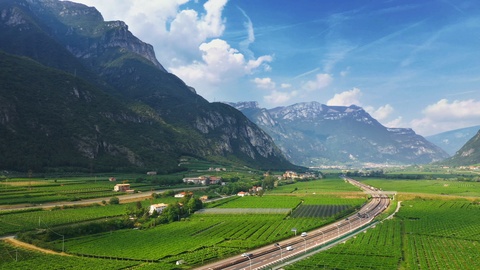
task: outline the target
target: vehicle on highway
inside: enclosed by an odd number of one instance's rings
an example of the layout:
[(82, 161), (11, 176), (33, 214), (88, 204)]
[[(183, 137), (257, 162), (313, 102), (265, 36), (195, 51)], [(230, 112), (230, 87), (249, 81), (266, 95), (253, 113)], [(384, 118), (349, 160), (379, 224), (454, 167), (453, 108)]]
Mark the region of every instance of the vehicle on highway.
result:
[(293, 249), (293, 247), (291, 246), (287, 246), (286, 249), (288, 251), (292, 251)]

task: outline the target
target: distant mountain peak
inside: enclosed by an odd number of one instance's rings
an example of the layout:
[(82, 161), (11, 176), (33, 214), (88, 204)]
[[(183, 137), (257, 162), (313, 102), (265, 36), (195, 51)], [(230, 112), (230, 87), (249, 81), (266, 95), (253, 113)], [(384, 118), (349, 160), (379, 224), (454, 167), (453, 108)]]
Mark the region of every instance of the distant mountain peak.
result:
[(441, 149), (429, 142), (409, 128), (387, 128), (382, 125), (361, 107), (356, 105), (344, 106), (331, 106), (312, 101), (268, 109), (263, 108), (247, 109), (243, 106), (235, 106), (266, 131), (289, 158), (294, 163), (306, 166), (317, 166), (327, 164), (339, 164), (385, 163), (400, 164), (427, 163), (449, 157)]

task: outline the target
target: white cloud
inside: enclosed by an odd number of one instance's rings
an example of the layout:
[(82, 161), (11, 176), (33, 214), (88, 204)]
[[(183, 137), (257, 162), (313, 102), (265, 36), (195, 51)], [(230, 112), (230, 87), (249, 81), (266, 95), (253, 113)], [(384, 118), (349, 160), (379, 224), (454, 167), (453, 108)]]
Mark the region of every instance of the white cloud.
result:
[(422, 112), (424, 116), (419, 119), (415, 119), (411, 121), (412, 128), (417, 132), (424, 135), (430, 135), (440, 133), (446, 131), (480, 124), (480, 106), (480, 102), (472, 99), (466, 100), (456, 100), (450, 103), (447, 99), (440, 99), (437, 103), (427, 106)]
[(341, 77), (345, 77), (349, 74), (350, 70), (350, 67), (345, 68), (347, 69), (341, 71), (340, 73)]
[(246, 61), (244, 55), (237, 50), (233, 48), (225, 41), (221, 39), (215, 39), (207, 43), (202, 43), (199, 48), (202, 54), (202, 61), (196, 61), (191, 64), (171, 68), (172, 72), (181, 78), (186, 81), (186, 83), (195, 87), (198, 85), (212, 84), (217, 85), (221, 82), (228, 81), (252, 73), (252, 71), (264, 64), (272, 60), (270, 56), (263, 56), (253, 60)]
[(359, 99), (360, 98), (362, 94), (359, 88), (354, 88), (351, 90), (347, 91), (337, 94), (335, 94), (333, 98), (327, 101), (327, 105), (334, 106), (345, 106), (356, 105), (360, 106), (361, 103)]
[(387, 105), (382, 106), (377, 109), (376, 109), (372, 107), (365, 107), (365, 110), (374, 118), (379, 121), (385, 120), (386, 119), (393, 113), (394, 109), (390, 104), (385, 104)]
[(298, 95), (297, 91), (286, 92), (282, 92), (275, 90), (274, 90), (268, 95), (264, 96), (264, 98), (265, 102), (271, 105), (275, 106), (282, 105), (288, 103), (289, 103), (290, 100)]
[(255, 78), (253, 81), (256, 85), (258, 88), (265, 89), (274, 89), (276, 84), (272, 80), (271, 78)]
[(253, 58), (254, 56), (253, 52), (249, 49), (249, 45), (255, 41), (255, 37), (253, 24), (251, 20), (244, 10), (238, 7), (238, 8), (241, 12), (245, 18), (246, 20), (244, 23), (244, 27), (246, 28), (247, 34), (247, 38), (242, 41), (239, 43), (240, 49), (243, 52), (250, 58)]
[(384, 124), (384, 126), (392, 128), (398, 128), (408, 126), (403, 122), (403, 118), (400, 116), (395, 119), (388, 122)]
[(330, 85), (332, 83), (333, 79), (331, 75), (329, 74), (323, 73), (321, 73), (316, 75), (316, 80), (306, 82), (303, 87), (305, 89), (308, 91), (311, 91), (323, 89)]
[(291, 84), (283, 83), (280, 85), (280, 87), (285, 89), (288, 88), (292, 87), (292, 85)]

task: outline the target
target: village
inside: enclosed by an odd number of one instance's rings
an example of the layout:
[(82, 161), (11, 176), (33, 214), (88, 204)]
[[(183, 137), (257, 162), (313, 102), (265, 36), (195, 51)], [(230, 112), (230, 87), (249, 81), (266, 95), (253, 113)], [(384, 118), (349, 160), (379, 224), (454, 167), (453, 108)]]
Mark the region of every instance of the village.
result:
[[(201, 175), (203, 176), (189, 177), (183, 177), (182, 182), (186, 184), (205, 186), (219, 185), (221, 186), (229, 184), (223, 181), (222, 176)], [(286, 171), (280, 175), (271, 175), (268, 172), (264, 174), (264, 178), (270, 176), (277, 180), (275, 183), (282, 180), (288, 181), (292, 181), (314, 179), (318, 176), (312, 173), (298, 173), (294, 171)], [(243, 190), (236, 193), (236, 196), (242, 197), (249, 196), (262, 195), (265, 189), (261, 186), (253, 185), (247, 190)], [(125, 180), (114, 186), (113, 191), (124, 193), (135, 193), (138, 192), (131, 188), (131, 184), (127, 183), (129, 181)], [(170, 205), (165, 203), (157, 203), (155, 204), (151, 204), (148, 211), (149, 215), (159, 215)], [(193, 192), (189, 191), (182, 191), (174, 194), (174, 198), (189, 198), (193, 197)], [(206, 194), (198, 198), (203, 203), (207, 202), (209, 198)], [(155, 171), (149, 171), (146, 175), (156, 175)], [(116, 177), (110, 177), (108, 181), (114, 182), (116, 181)], [(184, 206), (180, 204), (180, 208)]]

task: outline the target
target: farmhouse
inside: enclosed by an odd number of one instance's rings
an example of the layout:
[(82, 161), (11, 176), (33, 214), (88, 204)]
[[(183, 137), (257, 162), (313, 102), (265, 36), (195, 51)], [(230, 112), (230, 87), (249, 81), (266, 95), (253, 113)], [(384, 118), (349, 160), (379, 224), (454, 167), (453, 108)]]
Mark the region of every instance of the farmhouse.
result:
[(155, 212), (159, 213), (158, 214), (162, 213), (164, 209), (169, 205), (167, 204), (162, 203), (158, 204), (154, 204), (150, 205), (149, 214), (151, 215)]
[(183, 182), (186, 183), (190, 183), (202, 185), (207, 185), (220, 184), (222, 183), (222, 179), (221, 177), (213, 176), (200, 176), (198, 177), (189, 177), (183, 178)]
[(203, 176), (198, 176), (200, 177), (191, 177), (183, 178), (183, 182), (185, 183), (189, 183), (205, 185), (207, 184), (207, 177)]
[(130, 190), (130, 184), (116, 184), (114, 187), (114, 191), (119, 192), (126, 192)]
[(253, 193), (256, 193), (261, 191), (262, 190), (264, 189), (260, 186), (253, 186), (249, 191)]
[(237, 196), (243, 197), (249, 194), (246, 192), (241, 191), (237, 193)]
[(296, 172), (292, 171), (287, 171), (283, 174), (283, 178), (286, 179), (310, 179), (315, 178), (315, 175), (311, 173), (300, 174)]
[(191, 192), (181, 192), (176, 194), (175, 193), (174, 197), (179, 198), (184, 198), (186, 196), (190, 196), (194, 194)]
[(209, 184), (212, 185), (217, 184), (221, 184), (222, 182), (222, 178), (217, 176), (210, 176), (209, 179)]

